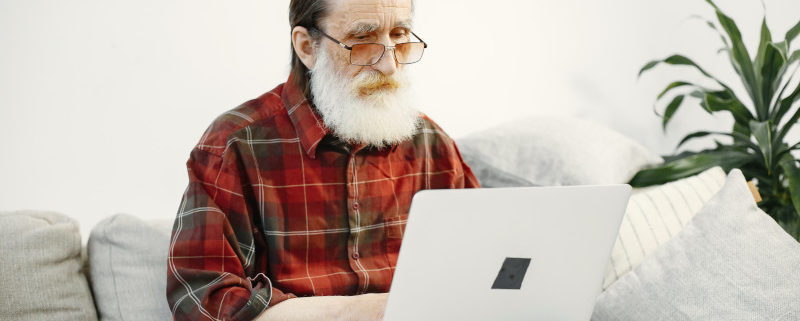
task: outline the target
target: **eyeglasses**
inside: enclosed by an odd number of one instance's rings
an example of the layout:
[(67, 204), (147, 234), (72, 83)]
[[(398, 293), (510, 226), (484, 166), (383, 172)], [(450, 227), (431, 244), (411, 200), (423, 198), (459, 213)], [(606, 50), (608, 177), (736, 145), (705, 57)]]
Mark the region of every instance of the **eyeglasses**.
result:
[(421, 60), (425, 48), (427, 48), (427, 44), (413, 32), (409, 32), (421, 41), (419, 42), (409, 42), (399, 43), (392, 47), (388, 47), (379, 43), (361, 43), (348, 46), (319, 29), (313, 28), (329, 39), (335, 42), (341, 47), (350, 51), (350, 63), (354, 65), (365, 66), (375, 65), (383, 56), (388, 48), (393, 51), (396, 62), (400, 64), (412, 64)]

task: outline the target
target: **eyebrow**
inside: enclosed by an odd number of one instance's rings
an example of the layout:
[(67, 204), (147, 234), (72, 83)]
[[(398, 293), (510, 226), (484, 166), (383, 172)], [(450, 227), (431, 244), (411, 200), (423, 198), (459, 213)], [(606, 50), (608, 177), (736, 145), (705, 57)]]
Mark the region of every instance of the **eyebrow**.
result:
[(395, 23), (395, 28), (403, 28), (411, 30), (412, 28), (412, 23), (409, 21), (401, 21), (396, 24)]
[[(379, 25), (370, 23), (358, 23), (349, 29), (347, 33), (353, 35), (355, 34), (370, 33), (377, 31), (379, 29)], [(412, 25), (410, 21), (401, 21), (395, 24), (394, 28), (400, 28), (411, 29)]]
[(354, 34), (369, 33), (373, 32), (377, 30), (379, 26), (377, 24), (363, 23), (359, 23), (349, 29), (347, 33), (350, 34)]

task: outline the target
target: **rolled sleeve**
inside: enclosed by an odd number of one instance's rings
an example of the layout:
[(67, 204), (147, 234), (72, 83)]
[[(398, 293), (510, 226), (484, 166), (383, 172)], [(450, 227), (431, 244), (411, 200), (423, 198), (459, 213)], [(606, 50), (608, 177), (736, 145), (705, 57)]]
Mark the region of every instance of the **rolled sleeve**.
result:
[(265, 240), (257, 227), (261, 224), (255, 220), (251, 210), (256, 200), (245, 197), (242, 185), (243, 171), (236, 166), (237, 162), (233, 153), (219, 155), (208, 151), (194, 148), (187, 163), (189, 184), (185, 192), (174, 224), (169, 248), (166, 295), (175, 320), (252, 320), (270, 306), (294, 296), (273, 287), (271, 282), (264, 272), (266, 268)]

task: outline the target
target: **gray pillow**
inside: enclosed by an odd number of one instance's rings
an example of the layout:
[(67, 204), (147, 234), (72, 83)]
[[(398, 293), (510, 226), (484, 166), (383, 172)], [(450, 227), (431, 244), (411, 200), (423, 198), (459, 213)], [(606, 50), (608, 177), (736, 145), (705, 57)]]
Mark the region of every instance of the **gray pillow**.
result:
[(481, 184), (485, 187), (531, 186), (614, 184), (627, 183), (637, 171), (649, 165), (661, 163), (662, 159), (634, 141), (606, 127), (587, 120), (560, 116), (536, 116), (501, 125), (497, 127), (475, 133), (457, 140), (458, 145), (465, 162), (472, 168)]
[(775, 221), (757, 207), (740, 170), (731, 170), (723, 187), (675, 237), (644, 259), (640, 265), (614, 283), (598, 297), (592, 321), (615, 320), (800, 320), (800, 244), (780, 228)]
[(86, 278), (82, 273), (81, 242), (78, 223), (74, 220), (59, 213), (34, 211), (0, 212), (0, 276), (3, 280), (0, 284), (0, 320), (51, 320), (55, 321), (74, 320), (98, 320)]
[(501, 187), (520, 187), (535, 186), (537, 185), (521, 177), (504, 171), (494, 166), (488, 162), (488, 158), (480, 152), (474, 149), (472, 144), (468, 141), (460, 146), (462, 157), (465, 163), (469, 165), (482, 187), (486, 188)]
[(166, 262), (172, 223), (168, 222), (149, 223), (128, 214), (117, 214), (102, 221), (93, 228), (88, 243), (89, 267), (97, 309), (102, 320), (171, 320), (172, 318), (166, 299)]

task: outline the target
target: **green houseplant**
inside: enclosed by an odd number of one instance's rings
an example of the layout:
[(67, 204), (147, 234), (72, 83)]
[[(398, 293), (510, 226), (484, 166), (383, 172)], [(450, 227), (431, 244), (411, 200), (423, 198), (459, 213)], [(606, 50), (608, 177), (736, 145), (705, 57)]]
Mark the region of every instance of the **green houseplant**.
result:
[(800, 86), (793, 81), (800, 58), (800, 50), (792, 51), (791, 43), (800, 33), (800, 22), (794, 25), (781, 41), (774, 40), (764, 18), (761, 26), (759, 46), (753, 59), (745, 46), (739, 29), (733, 20), (721, 11), (712, 0), (705, 0), (714, 9), (718, 24), (706, 19), (706, 24), (718, 33), (724, 46), (721, 50), (727, 54), (747, 93), (747, 97), (738, 97), (728, 85), (713, 76), (689, 58), (681, 55), (673, 55), (663, 59), (649, 62), (640, 70), (639, 75), (661, 64), (688, 66), (695, 69), (714, 83), (716, 88), (707, 88), (690, 81), (676, 81), (669, 84), (657, 97), (657, 102), (671, 96), (662, 114), (664, 131), (675, 112), (689, 100), (699, 100), (699, 106), (709, 113), (728, 113), (734, 117), (734, 124), (730, 132), (696, 131), (682, 138), (676, 149), (688, 141), (706, 136), (729, 137), (730, 143), (722, 143), (717, 140), (714, 148), (698, 151), (689, 151), (665, 157), (665, 162), (657, 167), (645, 169), (637, 173), (629, 184), (638, 187), (660, 184), (696, 174), (711, 167), (720, 166), (727, 171), (733, 168), (740, 168), (748, 179), (755, 179), (759, 192), (763, 199), (758, 205), (778, 222), (790, 234), (800, 241), (800, 169), (792, 151), (800, 149), (800, 142), (786, 142), (786, 135), (800, 119), (800, 108), (794, 108), (800, 101)]

